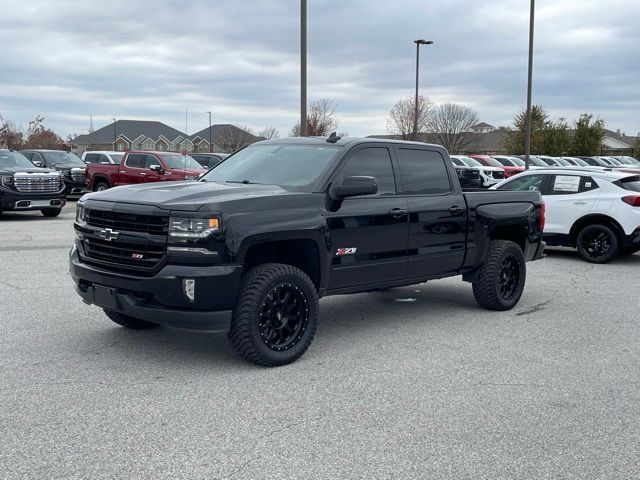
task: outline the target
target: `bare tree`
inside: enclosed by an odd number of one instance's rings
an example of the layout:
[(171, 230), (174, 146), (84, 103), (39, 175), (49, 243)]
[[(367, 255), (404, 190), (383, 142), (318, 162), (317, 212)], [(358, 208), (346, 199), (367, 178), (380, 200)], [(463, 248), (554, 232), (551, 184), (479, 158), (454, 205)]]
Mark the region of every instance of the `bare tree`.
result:
[[(335, 103), (329, 99), (324, 98), (312, 102), (309, 106), (307, 114), (307, 130), (306, 132), (308, 136), (327, 136), (336, 129), (339, 124), (335, 117)], [(300, 122), (298, 121), (293, 127), (289, 136), (300, 136)]]
[(215, 144), (219, 145), (223, 152), (232, 153), (250, 144), (254, 143), (259, 140), (255, 135), (252, 129), (244, 125), (225, 125), (222, 129), (218, 137), (214, 141)]
[(257, 134), (258, 137), (261, 137), (267, 140), (280, 138), (280, 134), (279, 130), (272, 126), (269, 126)]
[(16, 149), (20, 149), (24, 147), (24, 136), (21, 128), (17, 127), (14, 123), (3, 119), (2, 115), (0, 115), (0, 148)]
[(431, 136), (435, 142), (442, 145), (448, 152), (455, 153), (463, 152), (472, 144), (474, 137), (471, 128), (479, 122), (478, 114), (475, 110), (460, 104), (447, 103), (436, 106), (433, 110), (431, 118)]
[[(395, 104), (390, 112), (387, 122), (387, 131), (391, 134), (398, 135), (404, 140), (413, 140), (413, 136), (415, 113), (415, 97), (411, 96), (400, 100)], [(434, 104), (427, 97), (418, 96), (418, 117), (417, 129), (418, 133), (427, 131), (430, 123), (430, 114)]]

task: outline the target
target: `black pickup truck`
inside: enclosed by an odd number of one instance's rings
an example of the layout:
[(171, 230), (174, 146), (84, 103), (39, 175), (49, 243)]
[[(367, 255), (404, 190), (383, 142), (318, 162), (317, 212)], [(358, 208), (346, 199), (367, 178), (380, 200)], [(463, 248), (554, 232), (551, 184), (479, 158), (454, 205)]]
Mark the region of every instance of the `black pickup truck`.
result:
[(46, 217), (55, 217), (59, 215), (66, 202), (64, 193), (65, 185), (62, 175), (58, 172), (50, 169), (38, 168), (25, 157), (16, 151), (0, 149), (0, 216), (5, 211), (15, 211), (38, 210)]
[(248, 361), (267, 366), (286, 365), (301, 356), (312, 342), (318, 323), (318, 300), (321, 296), (372, 291), (458, 275), (472, 284), (475, 298), (482, 307), (497, 310), (511, 309), (519, 300), (525, 284), (526, 261), (540, 259), (543, 248), (544, 207), (538, 192), (495, 191), (463, 193), (448, 155), (442, 147), (410, 142), (333, 137), (325, 138), (296, 138), (262, 141), (239, 151), (205, 174), (199, 181), (135, 185), (85, 195), (78, 203), (75, 225), (76, 241), (70, 253), (70, 269), (77, 291), (86, 303), (100, 306), (111, 320), (125, 327), (138, 329), (164, 325), (194, 330), (227, 332), (234, 349)]

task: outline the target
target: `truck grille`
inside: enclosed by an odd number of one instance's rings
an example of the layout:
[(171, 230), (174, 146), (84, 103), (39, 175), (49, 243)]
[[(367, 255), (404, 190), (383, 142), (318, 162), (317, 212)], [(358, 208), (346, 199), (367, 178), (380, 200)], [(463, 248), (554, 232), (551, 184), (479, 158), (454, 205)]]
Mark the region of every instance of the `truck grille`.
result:
[(166, 252), (166, 245), (155, 243), (136, 243), (122, 242), (117, 240), (113, 241), (108, 241), (93, 237), (87, 237), (84, 241), (84, 246), (86, 254), (91, 258), (102, 261), (125, 266), (152, 268), (162, 259)]
[(459, 170), (460, 174), (461, 177), (469, 179), (476, 179), (480, 178), (480, 175), (478, 171), (472, 170)]
[(114, 230), (121, 231), (141, 232), (156, 235), (168, 235), (169, 220), (169, 216), (164, 216), (144, 215), (109, 211), (88, 209), (84, 212), (87, 225), (103, 228), (110, 228)]
[(493, 178), (499, 179), (503, 179), (504, 177), (504, 171), (494, 171), (492, 172), (491, 173)]
[(14, 176), (14, 181), (15, 187), (18, 191), (28, 193), (51, 193), (59, 191), (62, 186), (61, 176), (56, 173), (16, 173)]

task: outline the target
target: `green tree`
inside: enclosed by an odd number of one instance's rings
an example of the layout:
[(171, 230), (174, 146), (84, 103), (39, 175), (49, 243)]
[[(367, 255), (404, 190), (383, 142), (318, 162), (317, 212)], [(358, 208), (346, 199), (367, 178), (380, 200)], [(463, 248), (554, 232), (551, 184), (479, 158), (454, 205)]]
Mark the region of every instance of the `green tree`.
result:
[(603, 120), (599, 118), (595, 119), (592, 114), (584, 113), (575, 121), (574, 126), (575, 130), (570, 150), (570, 154), (576, 156), (591, 156), (599, 154), (605, 134), (604, 129), (605, 124)]
[(634, 155), (636, 159), (640, 159), (640, 136), (638, 136), (635, 141), (633, 149)]
[(567, 155), (571, 147), (572, 142), (569, 133), (568, 125), (565, 120), (562, 118), (555, 122), (548, 122), (542, 130), (542, 151), (545, 155), (556, 156), (560, 156)]
[[(527, 113), (525, 109), (515, 116), (514, 121), (514, 129), (504, 133), (503, 140), (504, 146), (508, 154), (516, 155), (525, 153), (525, 136), (527, 121)], [(542, 106), (534, 105), (531, 112), (532, 118), (531, 140), (530, 149), (531, 153), (542, 154), (544, 149), (544, 133), (549, 124), (549, 117)]]

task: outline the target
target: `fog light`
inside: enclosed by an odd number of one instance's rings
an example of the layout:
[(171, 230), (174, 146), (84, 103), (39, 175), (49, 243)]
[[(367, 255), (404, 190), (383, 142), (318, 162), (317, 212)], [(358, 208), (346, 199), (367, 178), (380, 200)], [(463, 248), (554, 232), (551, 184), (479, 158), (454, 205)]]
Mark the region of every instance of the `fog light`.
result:
[(190, 301), (194, 301), (195, 299), (195, 280), (193, 279), (184, 279), (183, 282), (183, 289), (185, 294)]

